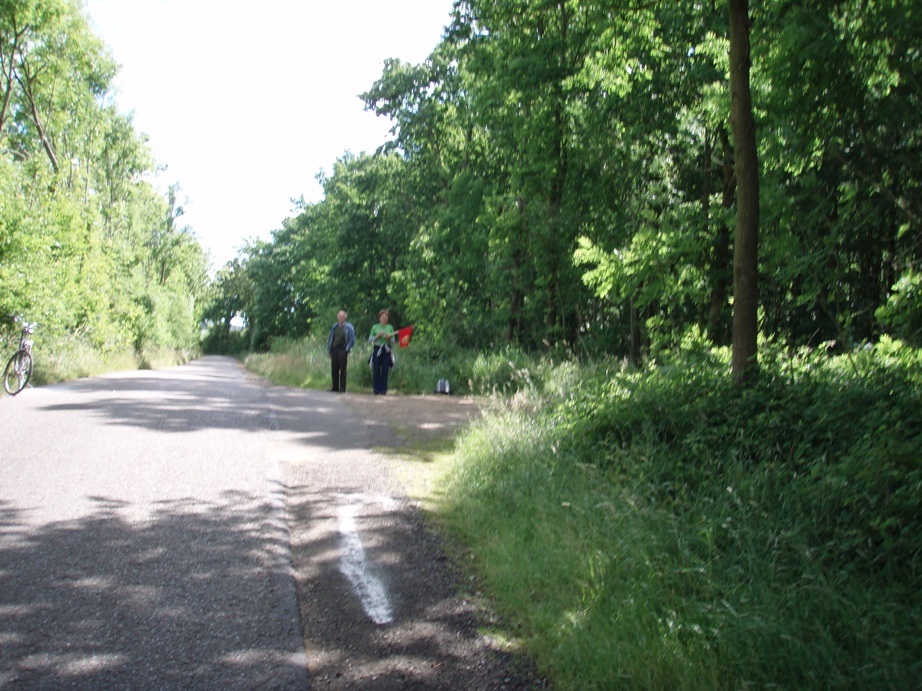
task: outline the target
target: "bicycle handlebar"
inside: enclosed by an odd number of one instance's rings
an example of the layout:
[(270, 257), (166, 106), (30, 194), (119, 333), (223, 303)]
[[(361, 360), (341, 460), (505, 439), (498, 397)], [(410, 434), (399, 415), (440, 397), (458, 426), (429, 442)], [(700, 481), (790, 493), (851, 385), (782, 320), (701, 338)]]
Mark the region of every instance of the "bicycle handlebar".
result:
[(28, 322), (24, 321), (22, 315), (14, 315), (13, 318), (14, 322), (20, 324), (23, 331), (30, 334), (33, 333), (35, 328), (37, 328), (38, 324), (37, 322)]

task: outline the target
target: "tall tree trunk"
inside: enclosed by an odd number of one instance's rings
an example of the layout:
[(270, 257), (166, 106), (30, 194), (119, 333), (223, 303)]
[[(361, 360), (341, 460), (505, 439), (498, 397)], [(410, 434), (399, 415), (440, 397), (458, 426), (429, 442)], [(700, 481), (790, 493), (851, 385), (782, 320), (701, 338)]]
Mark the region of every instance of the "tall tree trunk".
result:
[(759, 179), (754, 117), (752, 107), (750, 83), (750, 27), (747, 0), (728, 0), (729, 14), (731, 114), (730, 118), (735, 154), (735, 167), (737, 183), (737, 216), (734, 241), (734, 289), (732, 375), (736, 383), (744, 384), (758, 373), (757, 351), (758, 345), (758, 302)]
[[(548, 225), (550, 232), (546, 249), (548, 270), (547, 307), (545, 318), (546, 335), (555, 332), (560, 320), (560, 332), (565, 331), (562, 317), (567, 311), (567, 306), (558, 302), (560, 298), (561, 247), (566, 247), (567, 239), (561, 231), (560, 217), (569, 164), (567, 142), (567, 128), (565, 116), (565, 95), (560, 81), (555, 81), (552, 87), (552, 97), (554, 101), (554, 138), (551, 151), (554, 163), (548, 198)], [(565, 72), (569, 72), (567, 45), (569, 22), (569, 16), (566, 3), (558, 1), (557, 6), (560, 13), (560, 52), (558, 56), (558, 64), (563, 67)]]
[[(731, 233), (721, 217), (716, 223), (714, 231), (714, 242), (711, 249), (710, 263), (711, 267), (711, 285), (708, 321), (708, 334), (711, 341), (718, 345), (727, 345), (732, 341), (731, 325), (725, 316), (729, 293), (733, 278), (732, 268), (733, 264)], [(725, 127), (721, 126), (716, 135), (720, 141), (722, 149), (722, 168), (724, 181), (721, 199), (722, 209), (729, 211), (735, 202), (736, 192), (736, 178), (734, 170), (734, 153)]]
[(642, 366), (641, 347), (641, 340), (642, 336), (640, 328), (640, 316), (635, 306), (633, 296), (630, 303), (630, 344), (629, 359), (632, 365), (639, 367)]
[(43, 147), (55, 173), (59, 173), (59, 167), (57, 158), (53, 147), (44, 128), (39, 112), (33, 88), (33, 81), (34, 75), (28, 68), (24, 59), (20, 63), (23, 74), (15, 76), (29, 102), (32, 121), (36, 128)]
[(21, 49), (21, 41), (26, 33), (26, 29), (20, 29), (17, 24), (15, 14), (12, 18), (12, 26), (10, 32), (5, 37), (0, 32), (3, 42), (0, 51), (4, 50), (8, 47), (9, 52), (0, 54), (0, 66), (2, 66), (3, 93), (0, 105), (0, 135), (5, 125), (14, 88), (14, 82), (17, 78), (15, 70), (16, 58)]
[(516, 335), (520, 322), (520, 312), (523, 299), (523, 295), (518, 283), (518, 275), (521, 268), (521, 261), (518, 251), (513, 256), (513, 284), (510, 303), (506, 340), (511, 343), (515, 341)]
[[(512, 279), (512, 288), (508, 320), (507, 337), (508, 342), (514, 342), (517, 332), (521, 335), (522, 315), (522, 307), (524, 303), (524, 295), (521, 285), (521, 274), (523, 263), (523, 252), (517, 238), (512, 241), (516, 243), (512, 251), (512, 259), (513, 263), (511, 281)], [(519, 197), (516, 201), (516, 208), (521, 217), (519, 222), (524, 225), (525, 200)]]

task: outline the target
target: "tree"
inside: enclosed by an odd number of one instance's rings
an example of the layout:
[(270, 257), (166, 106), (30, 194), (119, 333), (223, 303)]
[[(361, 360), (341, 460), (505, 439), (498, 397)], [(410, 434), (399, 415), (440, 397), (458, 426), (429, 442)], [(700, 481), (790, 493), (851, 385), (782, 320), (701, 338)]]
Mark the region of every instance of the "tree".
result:
[(174, 227), (180, 212), (172, 188), (166, 201), (144, 176), (155, 168), (149, 149), (128, 118), (119, 115), (108, 91), (117, 68), (100, 40), (93, 34), (79, 4), (72, 0), (0, 0), (0, 205), (0, 311), (26, 314), (42, 323), (46, 338), (78, 333), (84, 342), (103, 351), (195, 346), (207, 265), (206, 256), (189, 229)]
[(737, 182), (737, 217), (734, 238), (734, 304), (732, 374), (737, 383), (745, 383), (757, 373), (758, 319), (759, 294), (758, 289), (759, 189), (758, 156), (749, 76), (751, 63), (749, 10), (747, 0), (728, 0), (729, 14), (731, 113), (730, 117), (735, 155), (735, 174)]
[(95, 101), (107, 88), (115, 73), (115, 65), (75, 4), (64, 0), (3, 0), (0, 4), (0, 89), (2, 96), (0, 107), (0, 135), (6, 134), (17, 155), (28, 158), (38, 142), (55, 174), (61, 170), (60, 160), (68, 160), (74, 152), (68, 133), (81, 130), (73, 125), (95, 109)]
[(749, 3), (630, 3), (619, 0), (460, 0), (445, 37), (425, 62), (413, 66), (392, 59), (364, 98), (368, 108), (394, 120), (393, 139), (374, 155), (345, 156), (324, 181), (325, 198), (288, 221), (263, 256), (288, 267), (291, 289), (273, 292), (270, 302), (279, 314), (299, 303), (307, 321), (345, 301), (351, 305), (383, 302), (417, 322), (463, 324), (464, 346), (491, 347), (499, 337), (532, 349), (578, 343), (581, 351), (603, 350), (635, 360), (686, 343), (689, 332), (706, 334), (715, 345), (733, 345), (733, 379), (742, 384), (757, 374), (760, 336), (794, 348), (834, 339), (847, 343), (872, 338), (885, 330), (913, 335), (918, 280), (922, 126), (918, 118), (922, 69), (916, 45), (922, 19), (909, 0), (758, 3), (752, 30)]

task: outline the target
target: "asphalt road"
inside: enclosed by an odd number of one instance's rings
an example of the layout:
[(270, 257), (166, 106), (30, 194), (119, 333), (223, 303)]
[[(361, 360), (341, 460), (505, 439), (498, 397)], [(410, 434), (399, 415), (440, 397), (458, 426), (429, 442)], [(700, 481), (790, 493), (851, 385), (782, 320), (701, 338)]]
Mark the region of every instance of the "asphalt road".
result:
[(268, 401), (269, 390), (229, 359), (205, 358), (185, 367), (114, 375), (24, 391), (17, 397), (0, 399), (0, 689), (190, 689), (304, 689), (310, 685), (289, 548), (284, 485), (279, 467), (278, 414)]
[(413, 689), (533, 689), (544, 685), (482, 631), (491, 618), (458, 570), (375, 448), (400, 446), (394, 420), (425, 430), (463, 423), (474, 407), (445, 397), (376, 397), (269, 386), (230, 358), (204, 358), (183, 367), (112, 375), (23, 391), (19, 396), (0, 399), (0, 689), (326, 689), (331, 691)]

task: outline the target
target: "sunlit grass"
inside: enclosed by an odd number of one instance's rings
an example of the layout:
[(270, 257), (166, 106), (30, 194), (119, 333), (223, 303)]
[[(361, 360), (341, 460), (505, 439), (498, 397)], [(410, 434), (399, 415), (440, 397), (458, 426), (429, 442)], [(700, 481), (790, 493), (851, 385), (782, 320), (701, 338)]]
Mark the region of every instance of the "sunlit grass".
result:
[(188, 351), (168, 349), (149, 349), (142, 353), (123, 348), (101, 349), (80, 338), (71, 336), (53, 337), (39, 336), (33, 348), (34, 369), (31, 384), (42, 385), (69, 381), (114, 372), (144, 369), (156, 369), (187, 363), (199, 354), (194, 351)]
[[(279, 385), (312, 389), (330, 388), (330, 360), (324, 344), (317, 340), (298, 340), (284, 339), (274, 342), (272, 350), (267, 353), (255, 353), (247, 355), (244, 361), (247, 368), (265, 378)], [(358, 371), (353, 360), (349, 367), (350, 386), (358, 387)]]
[[(912, 688), (922, 675), (922, 557), (920, 549), (922, 490), (922, 357), (918, 352), (884, 340), (879, 346), (835, 358), (808, 350), (792, 358), (765, 348), (761, 379), (751, 389), (737, 390), (729, 379), (729, 352), (686, 343), (677, 354), (661, 353), (656, 367), (636, 371), (610, 359), (578, 363), (525, 355), (513, 349), (485, 355), (440, 352), (423, 347), (401, 354), (391, 380), (401, 393), (428, 393), (437, 378), (450, 378), (453, 391), (478, 394), (484, 418), (455, 439), (430, 442), (407, 431), (401, 448), (386, 449), (393, 470), (448, 535), (460, 565), (477, 578), (470, 591), (500, 615), (486, 630), (509, 650), (524, 650), (558, 689)], [(328, 360), (322, 343), (282, 349), (264, 361), (272, 380), (319, 388), (327, 384)], [(264, 356), (252, 356), (247, 365), (256, 368)]]
[[(912, 688), (922, 671), (922, 605), (917, 530), (922, 438), (922, 409), (917, 392), (917, 355), (909, 354), (901, 364), (864, 361), (865, 380), (854, 379), (854, 362), (787, 362), (788, 381), (771, 380), (783, 373), (768, 365), (763, 386), (742, 397), (726, 385), (723, 363), (595, 379), (585, 393), (565, 396), (528, 410), (495, 411), (464, 437), (440, 496), (441, 521), (469, 551), (483, 589), (504, 619), (507, 629), (560, 689)], [(870, 499), (881, 481), (892, 498), (882, 504)], [(897, 410), (900, 428), (887, 426), (889, 440), (879, 432)], [(900, 492), (914, 486), (912, 500)]]
[[(449, 383), (452, 395), (474, 395), (529, 406), (536, 405), (546, 398), (570, 395), (579, 389), (582, 381), (598, 372), (621, 371), (621, 361), (602, 359), (578, 365), (571, 361), (530, 356), (519, 349), (508, 348), (489, 354), (477, 354), (434, 344), (415, 339), (408, 348), (395, 350), (397, 365), (389, 373), (389, 393), (411, 395), (434, 393), (439, 380), (446, 379)], [(269, 352), (248, 354), (244, 360), (248, 369), (280, 385), (314, 389), (330, 388), (330, 364), (325, 338), (315, 336), (305, 339), (275, 339)], [(350, 355), (348, 369), (349, 388), (354, 391), (370, 391), (372, 387), (371, 370), (367, 362), (372, 348), (361, 337)]]
[[(390, 470), (405, 492), (407, 497), (426, 511), (431, 512), (437, 508), (439, 495), (445, 476), (451, 466), (452, 453), (442, 452), (422, 451), (423, 457), (420, 457), (420, 450), (416, 448), (386, 449), (384, 453)], [(439, 447), (444, 447), (444, 443), (440, 443)]]

